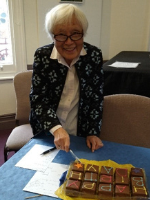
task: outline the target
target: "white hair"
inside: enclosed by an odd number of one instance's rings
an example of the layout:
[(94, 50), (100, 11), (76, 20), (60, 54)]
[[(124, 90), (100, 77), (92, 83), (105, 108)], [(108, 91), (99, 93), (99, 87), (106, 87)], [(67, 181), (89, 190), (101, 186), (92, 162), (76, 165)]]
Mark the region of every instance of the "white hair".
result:
[(55, 26), (61, 24), (66, 23), (64, 24), (71, 23), (73, 17), (77, 18), (76, 19), (80, 24), (83, 30), (84, 37), (87, 31), (88, 26), (88, 22), (86, 17), (84, 13), (76, 6), (72, 4), (59, 4), (53, 8), (46, 14), (45, 21), (45, 27), (46, 31), (51, 38), (53, 39), (53, 33)]

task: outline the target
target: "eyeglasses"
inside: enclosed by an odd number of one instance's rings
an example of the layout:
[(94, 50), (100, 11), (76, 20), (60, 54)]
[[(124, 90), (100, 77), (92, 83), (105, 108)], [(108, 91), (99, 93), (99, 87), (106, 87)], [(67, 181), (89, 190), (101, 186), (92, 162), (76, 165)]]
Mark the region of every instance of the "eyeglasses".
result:
[(55, 40), (60, 42), (64, 42), (68, 40), (69, 37), (72, 41), (77, 41), (81, 39), (83, 37), (83, 33), (73, 33), (73, 34), (69, 36), (61, 34), (57, 35), (54, 35)]

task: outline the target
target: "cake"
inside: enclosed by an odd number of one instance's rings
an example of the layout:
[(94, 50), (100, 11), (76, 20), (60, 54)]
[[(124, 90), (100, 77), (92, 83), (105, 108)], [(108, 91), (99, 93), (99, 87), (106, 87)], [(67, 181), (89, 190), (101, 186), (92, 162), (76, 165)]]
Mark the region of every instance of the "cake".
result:
[(131, 177), (131, 186), (145, 186), (146, 185), (145, 181), (143, 177)]
[(129, 185), (129, 178), (127, 177), (120, 176), (116, 176), (115, 179), (115, 184), (122, 185)]
[(96, 199), (111, 198), (115, 198), (114, 199), (122, 197), (135, 198), (139, 197), (142, 198), (147, 197), (149, 196), (146, 185), (146, 177), (143, 169), (141, 168), (131, 168), (131, 170), (129, 170), (125, 168), (116, 168), (115, 170), (111, 167), (106, 166), (102, 166), (100, 170), (98, 165), (87, 164), (87, 166), (78, 162), (74, 162), (70, 167), (70, 168), (67, 175), (67, 180), (65, 183), (66, 195), (73, 197), (84, 198)]
[(69, 179), (72, 180), (82, 180), (83, 178), (83, 173), (81, 172), (75, 171), (71, 171), (70, 174)]
[(98, 180), (98, 174), (96, 173), (89, 172), (85, 172), (84, 181), (88, 181), (97, 182)]
[(115, 185), (115, 189), (114, 194), (115, 197), (130, 197), (130, 189), (128, 185)]
[(143, 169), (139, 168), (131, 168), (131, 170), (130, 175), (134, 177), (136, 176), (141, 177), (143, 177), (144, 176)]
[(96, 189), (97, 183), (96, 182), (84, 181), (83, 182), (81, 186), (81, 192), (85, 193), (94, 194), (92, 195), (96, 194)]
[(108, 175), (100, 175), (99, 182), (102, 183), (108, 183), (113, 184), (113, 177)]
[(100, 183), (98, 189), (98, 195), (101, 197), (113, 197), (113, 185), (111, 184), (106, 184)]
[(128, 177), (128, 169), (120, 168), (116, 168), (115, 172), (115, 176)]
[(72, 165), (72, 171), (75, 171), (84, 172), (84, 164), (80, 163), (78, 163), (74, 162)]
[(111, 167), (106, 166), (102, 166), (101, 169), (100, 173), (104, 175), (108, 175), (113, 176), (113, 168)]
[(66, 195), (75, 197), (76, 195), (76, 198), (79, 194), (80, 187), (81, 185), (81, 181), (75, 180), (67, 180), (66, 185)]
[(95, 165), (88, 164), (85, 171), (88, 172), (99, 173), (99, 166)]
[(123, 168), (116, 168), (115, 173), (115, 181), (118, 181), (118, 184), (121, 184), (119, 183), (123, 184), (123, 183), (127, 184), (128, 181), (129, 183), (128, 176), (128, 170)]
[(148, 197), (148, 195), (147, 190), (145, 186), (132, 186), (132, 196), (135, 197)]
[(79, 191), (80, 190), (81, 182), (82, 181), (74, 180), (67, 180), (66, 187), (68, 189), (75, 190)]

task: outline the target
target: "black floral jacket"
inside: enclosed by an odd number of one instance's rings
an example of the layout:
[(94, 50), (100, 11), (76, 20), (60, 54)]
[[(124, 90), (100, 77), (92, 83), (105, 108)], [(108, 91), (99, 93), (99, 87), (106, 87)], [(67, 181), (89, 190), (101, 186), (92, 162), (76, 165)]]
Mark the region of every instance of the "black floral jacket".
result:
[[(60, 124), (59, 120), (56, 114), (56, 112), (61, 96), (64, 86), (68, 69), (67, 67), (59, 63), (58, 64), (58, 60), (51, 59), (50, 57), (54, 44), (49, 44), (36, 50), (34, 59), (33, 68), (32, 84), (31, 88), (30, 99), (31, 108), (30, 119), (30, 123), (34, 134), (37, 134), (42, 131), (49, 131), (53, 127)], [(79, 80), (80, 92), (78, 114), (77, 135), (84, 137), (91, 135), (99, 136), (102, 122), (103, 98), (103, 80), (102, 57), (102, 53), (98, 48), (87, 43), (84, 43), (84, 47), (87, 52), (86, 56), (80, 56), (79, 60), (76, 62), (75, 66)]]

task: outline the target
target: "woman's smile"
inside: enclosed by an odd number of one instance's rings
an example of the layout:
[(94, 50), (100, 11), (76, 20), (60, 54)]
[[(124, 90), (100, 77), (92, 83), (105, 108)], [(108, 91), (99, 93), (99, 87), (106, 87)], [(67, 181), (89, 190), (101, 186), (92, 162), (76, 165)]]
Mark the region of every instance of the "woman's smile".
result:
[(73, 52), (76, 48), (77, 47), (74, 47), (70, 48), (64, 48), (64, 50), (66, 50), (68, 52)]

